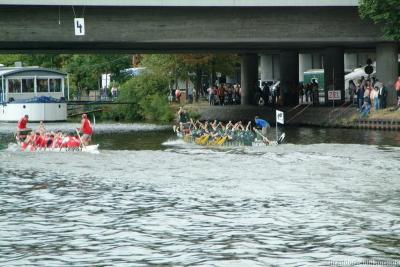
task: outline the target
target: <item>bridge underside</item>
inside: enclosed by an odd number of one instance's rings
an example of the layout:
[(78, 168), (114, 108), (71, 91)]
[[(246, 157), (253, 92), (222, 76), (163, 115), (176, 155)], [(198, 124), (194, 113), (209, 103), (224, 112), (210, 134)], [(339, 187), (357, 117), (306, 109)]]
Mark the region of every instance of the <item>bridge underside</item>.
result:
[[(338, 45), (350, 48), (373, 48), (377, 42), (382, 41), (380, 29), (368, 21), (362, 21), (359, 17), (357, 7), (192, 7), (84, 7), (34, 6), (0, 6), (0, 52), (20, 51), (97, 52), (109, 51), (114, 52), (173, 52), (218, 51), (237, 52), (291, 49), (315, 49)], [(73, 17), (85, 17), (86, 36), (75, 36)]]
[(278, 53), (282, 50), (296, 50), (300, 52), (315, 52), (327, 47), (345, 47), (349, 51), (370, 51), (375, 49), (377, 42), (365, 42), (361, 43), (351, 42), (261, 42), (257, 43), (243, 42), (230, 43), (230, 42), (221, 43), (213, 42), (196, 42), (192, 43), (186, 42), (150, 42), (152, 43), (139, 42), (42, 42), (23, 41), (25, 42), (0, 42), (0, 53), (94, 53), (151, 53), (155, 54), (162, 53), (208, 53), (212, 52), (221, 53)]

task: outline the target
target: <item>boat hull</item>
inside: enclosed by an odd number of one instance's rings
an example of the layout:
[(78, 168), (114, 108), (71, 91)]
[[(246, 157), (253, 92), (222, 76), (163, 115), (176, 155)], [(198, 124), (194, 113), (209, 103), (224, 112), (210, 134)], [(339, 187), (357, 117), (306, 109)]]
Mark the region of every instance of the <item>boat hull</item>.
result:
[(7, 122), (16, 122), (20, 120), (24, 115), (29, 115), (29, 121), (43, 121), (47, 122), (66, 121), (67, 117), (67, 103), (63, 102), (59, 103), (9, 103), (0, 105), (0, 121)]
[(201, 137), (194, 137), (190, 135), (185, 135), (180, 132), (177, 132), (177, 137), (183, 139), (183, 141), (187, 143), (191, 143), (204, 146), (215, 147), (239, 147), (243, 146), (260, 147), (272, 146), (281, 144), (285, 138), (285, 133), (282, 133), (279, 138), (275, 141), (264, 142), (264, 141), (256, 138), (250, 141), (229, 140), (227, 137), (222, 137), (214, 139), (208, 138), (205, 134)]
[[(25, 150), (24, 148), (23, 152), (82, 152), (93, 153), (97, 153), (99, 152), (98, 147), (99, 149), (99, 144), (94, 144), (96, 145), (89, 145), (84, 147), (76, 148), (42, 148), (34, 149), (32, 150), (31, 146), (28, 146)], [(19, 145), (16, 146), (21, 150), (21, 146)]]

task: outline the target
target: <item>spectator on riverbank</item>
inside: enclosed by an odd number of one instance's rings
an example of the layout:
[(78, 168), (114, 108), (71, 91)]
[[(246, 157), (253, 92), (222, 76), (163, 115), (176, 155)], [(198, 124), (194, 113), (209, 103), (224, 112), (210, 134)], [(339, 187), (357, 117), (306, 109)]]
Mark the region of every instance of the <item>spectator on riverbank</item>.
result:
[(168, 98), (170, 102), (172, 102), (176, 100), (175, 95), (175, 90), (171, 88), (170, 89), (170, 90)]
[(364, 93), (363, 98), (365, 101), (365, 98), (368, 98), (369, 103), (370, 101), (370, 96), (371, 90), (370, 83), (371, 82), (367, 81), (364, 87)]
[(224, 87), (222, 84), (218, 87), (217, 92), (217, 93), (219, 100), (219, 105), (224, 105), (225, 91)]
[(299, 103), (302, 104), (303, 102), (303, 97), (305, 93), (304, 91), (305, 89), (303, 83), (299, 83), (298, 90), (299, 99)]
[(354, 103), (354, 97), (356, 93), (356, 86), (353, 80), (350, 80), (349, 83), (349, 89), (350, 101), (353, 105)]
[(209, 104), (210, 106), (215, 104), (215, 88), (214, 86), (210, 86), (207, 90), (208, 91), (208, 95), (209, 97), (208, 96)]
[(226, 88), (228, 100), (227, 101), (228, 104), (231, 105), (233, 104), (233, 96), (234, 92), (233, 87), (232, 85), (227, 85), (227, 88)]
[(175, 91), (175, 94), (177, 102), (180, 103), (181, 92), (179, 88), (178, 87)]
[(356, 92), (357, 96), (357, 105), (359, 110), (361, 110), (362, 104), (363, 106), (364, 89), (363, 84), (362, 86), (362, 82), (360, 79), (357, 84)]
[(378, 95), (379, 103), (379, 108), (381, 109), (385, 109), (386, 107), (387, 90), (386, 85), (385, 87), (384, 83), (381, 83), (381, 85), (379, 89)]
[(311, 87), (312, 89), (313, 99), (312, 103), (313, 101), (313, 106), (315, 106), (319, 105), (319, 86), (315, 79), (314, 80), (313, 78)]
[(371, 108), (370, 100), (369, 97), (365, 97), (364, 100), (363, 104), (361, 108), (361, 117), (363, 118), (368, 116), (370, 112)]
[(234, 103), (236, 104), (240, 104), (241, 100), (241, 88), (240, 84), (235, 84), (234, 87)]
[(111, 88), (111, 95), (113, 99), (117, 98), (118, 92), (118, 88), (114, 86)]
[(397, 95), (397, 107), (400, 107), (400, 77), (399, 75), (397, 82), (395, 84), (395, 88)]
[(378, 92), (379, 94), (377, 87), (375, 87), (371, 89), (370, 97), (371, 101), (371, 106), (375, 111), (379, 110), (379, 105)]
[(308, 103), (312, 101), (312, 87), (310, 83), (307, 83), (305, 87), (305, 93), (306, 103)]
[(192, 104), (193, 102), (193, 88), (194, 87), (190, 86), (188, 88), (188, 96), (189, 104)]

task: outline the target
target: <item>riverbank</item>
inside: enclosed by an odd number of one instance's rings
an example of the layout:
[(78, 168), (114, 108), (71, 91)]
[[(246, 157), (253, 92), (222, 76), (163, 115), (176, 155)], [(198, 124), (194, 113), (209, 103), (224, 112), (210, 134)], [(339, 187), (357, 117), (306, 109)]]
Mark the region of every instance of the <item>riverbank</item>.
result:
[[(388, 109), (373, 112), (367, 117), (361, 118), (360, 114), (354, 106), (326, 107), (314, 107), (311, 105), (304, 104), (293, 107), (276, 107), (285, 113), (285, 124), (292, 126), (334, 127), (341, 128), (366, 128), (384, 130), (400, 130), (400, 110), (392, 111)], [(198, 103), (185, 105), (184, 108), (201, 120), (236, 121), (246, 121), (253, 120), (256, 115), (266, 119), (272, 123), (275, 123), (275, 108), (269, 107), (230, 105), (232, 106), (209, 106), (207, 103), (202, 102)]]

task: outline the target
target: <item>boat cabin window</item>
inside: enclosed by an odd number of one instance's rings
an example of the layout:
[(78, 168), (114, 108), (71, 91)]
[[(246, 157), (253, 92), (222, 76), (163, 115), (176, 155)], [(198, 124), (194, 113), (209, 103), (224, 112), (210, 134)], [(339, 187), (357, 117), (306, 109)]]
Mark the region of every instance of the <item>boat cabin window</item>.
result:
[(34, 79), (30, 78), (32, 79), (22, 79), (22, 93), (33, 93), (34, 91)]
[(19, 79), (9, 79), (8, 82), (8, 92), (11, 93), (21, 93), (21, 80)]
[(50, 87), (50, 92), (61, 92), (61, 79), (49, 79)]
[(48, 80), (49, 79), (37, 79), (37, 92), (47, 92), (49, 91)]

